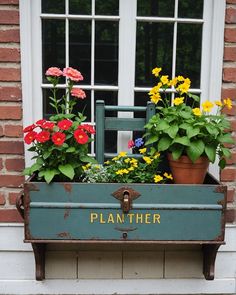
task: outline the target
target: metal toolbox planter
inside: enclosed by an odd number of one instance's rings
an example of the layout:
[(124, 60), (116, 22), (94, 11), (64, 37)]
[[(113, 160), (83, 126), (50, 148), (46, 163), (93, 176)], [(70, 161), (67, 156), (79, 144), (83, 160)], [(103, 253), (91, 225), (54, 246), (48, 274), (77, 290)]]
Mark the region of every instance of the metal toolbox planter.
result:
[(203, 251), (204, 267), (203, 271), (206, 279), (214, 279), (214, 264), (217, 251), (220, 245), (224, 243), (225, 213), (225, 187), (220, 185), (208, 175), (209, 184), (199, 185), (173, 185), (108, 183), (104, 184), (72, 183), (53, 183), (49, 185), (41, 182), (25, 182), (24, 197), (19, 198), (18, 207), (25, 219), (25, 242), (32, 243), (36, 261), (36, 278), (39, 280), (44, 278), (44, 266), (45, 244), (54, 242), (63, 243), (116, 243), (197, 244), (201, 244)]

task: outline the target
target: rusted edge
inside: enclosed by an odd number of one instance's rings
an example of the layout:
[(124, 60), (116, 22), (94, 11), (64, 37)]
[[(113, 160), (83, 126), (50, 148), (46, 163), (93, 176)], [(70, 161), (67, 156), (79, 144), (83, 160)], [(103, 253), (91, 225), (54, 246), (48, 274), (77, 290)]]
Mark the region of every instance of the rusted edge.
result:
[(141, 194), (133, 189), (129, 187), (122, 187), (120, 188), (116, 191), (111, 194), (112, 196), (121, 201), (122, 200), (123, 200), (125, 190), (126, 191), (128, 191), (130, 195), (131, 200), (137, 199), (137, 198), (142, 195)]
[(131, 228), (123, 228), (115, 227), (115, 231), (116, 230), (123, 232), (128, 232), (137, 230), (137, 227)]
[(66, 192), (71, 193), (72, 189), (72, 184), (70, 183), (64, 183), (62, 184)]
[(71, 233), (65, 232), (60, 232), (62, 233), (58, 233), (57, 236), (61, 238), (71, 239), (72, 238), (70, 234)]
[(70, 214), (71, 208), (65, 208), (64, 219), (67, 219), (68, 218)]
[(218, 193), (226, 193), (227, 191), (227, 187), (223, 185), (220, 185), (216, 187), (215, 192)]

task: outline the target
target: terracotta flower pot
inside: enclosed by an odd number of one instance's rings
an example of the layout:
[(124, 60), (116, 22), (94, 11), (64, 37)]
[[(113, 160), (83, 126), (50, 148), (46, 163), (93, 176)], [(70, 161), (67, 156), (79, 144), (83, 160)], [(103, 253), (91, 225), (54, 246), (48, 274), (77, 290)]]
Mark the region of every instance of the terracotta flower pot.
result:
[(177, 160), (173, 159), (171, 154), (169, 152), (168, 156), (169, 164), (173, 177), (175, 183), (178, 184), (201, 184), (205, 181), (204, 180), (207, 170), (209, 166), (209, 161), (207, 157), (201, 157), (193, 163), (187, 156), (182, 156)]

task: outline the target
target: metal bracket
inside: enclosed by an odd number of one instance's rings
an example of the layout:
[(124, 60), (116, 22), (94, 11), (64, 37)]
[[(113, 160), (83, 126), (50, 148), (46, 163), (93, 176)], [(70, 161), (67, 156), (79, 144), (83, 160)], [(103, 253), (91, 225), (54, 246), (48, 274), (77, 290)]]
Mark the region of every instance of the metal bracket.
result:
[(124, 213), (128, 213), (132, 208), (132, 204), (133, 200), (138, 198), (141, 194), (133, 189), (128, 187), (122, 187), (115, 192), (111, 194), (121, 202), (121, 208)]

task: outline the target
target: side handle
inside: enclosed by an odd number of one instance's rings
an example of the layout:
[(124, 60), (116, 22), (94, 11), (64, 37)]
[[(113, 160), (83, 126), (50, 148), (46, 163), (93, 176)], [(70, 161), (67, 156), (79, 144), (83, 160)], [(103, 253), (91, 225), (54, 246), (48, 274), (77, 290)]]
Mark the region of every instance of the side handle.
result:
[(24, 219), (24, 213), (23, 198), (24, 196), (22, 192), (17, 198), (16, 201), (16, 207), (22, 218)]

